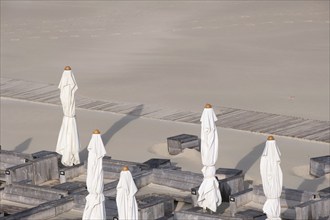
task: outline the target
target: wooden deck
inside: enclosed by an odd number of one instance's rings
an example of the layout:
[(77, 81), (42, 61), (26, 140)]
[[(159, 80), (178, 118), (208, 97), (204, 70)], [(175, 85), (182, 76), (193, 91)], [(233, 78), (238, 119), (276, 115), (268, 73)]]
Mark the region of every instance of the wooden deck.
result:
[[(217, 126), (221, 127), (253, 132), (304, 139), (313, 141), (330, 143), (330, 121), (321, 121), (281, 115), (230, 108), (213, 106), (218, 118)], [(76, 107), (84, 109), (132, 115), (139, 117), (180, 122), (198, 124), (200, 123), (201, 112), (196, 112), (162, 108), (158, 106), (139, 104), (113, 102), (102, 100), (98, 100), (77, 96), (76, 99)], [(34, 102), (45, 103), (57, 105), (61, 105), (59, 97), (59, 89), (54, 85), (43, 83), (26, 81), (22, 80), (6, 78), (0, 78), (0, 91), (1, 97), (24, 100)]]

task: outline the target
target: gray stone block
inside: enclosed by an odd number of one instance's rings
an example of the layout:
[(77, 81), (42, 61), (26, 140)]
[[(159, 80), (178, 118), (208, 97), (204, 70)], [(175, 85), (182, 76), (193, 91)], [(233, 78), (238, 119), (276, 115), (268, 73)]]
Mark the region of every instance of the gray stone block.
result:
[(59, 179), (58, 160), (58, 155), (54, 154), (49, 154), (34, 160), (32, 164), (33, 164), (33, 184), (37, 185), (42, 183), (48, 181), (48, 180)]
[(5, 171), (5, 175), (6, 183), (9, 184), (16, 182), (20, 182), (24, 180), (29, 180), (33, 181), (34, 177), (33, 176), (33, 167), (34, 169), (32, 162), (28, 162), (26, 163), (17, 165), (9, 168)]
[(320, 177), (326, 175), (324, 174), (330, 173), (330, 155), (326, 155), (328, 156), (324, 156), (312, 158), (310, 160), (310, 174), (316, 177)]
[(73, 208), (73, 198), (71, 197), (64, 197), (66, 198), (59, 199), (57, 200), (44, 203), (37, 206), (12, 215), (7, 216), (1, 219), (6, 220), (26, 219), (30, 220), (39, 219), (46, 219), (51, 218), (63, 213), (64, 212), (68, 211)]
[(330, 204), (330, 197), (326, 197), (322, 198), (308, 201), (300, 204), (295, 207), (296, 217), (296, 219), (328, 219), (330, 216), (330, 208), (329, 210)]
[(0, 169), (4, 170), (8, 168), (9, 167), (25, 163), (29, 161), (33, 160), (33, 158), (31, 155), (17, 152), (12, 151), (0, 150)]
[(253, 195), (253, 189), (251, 188), (244, 190), (237, 193), (231, 195), (229, 199), (230, 203), (230, 211), (232, 215), (233, 216), (234, 216), (239, 208), (252, 201)]
[(185, 148), (192, 148), (198, 150), (200, 149), (200, 145), (198, 137), (194, 135), (184, 134), (180, 134), (182, 135), (179, 135), (167, 138), (168, 150), (169, 154), (174, 155), (181, 153)]
[(224, 179), (219, 180), (219, 187), (223, 201), (225, 202), (229, 202), (229, 196), (233, 194), (241, 191), (244, 190), (244, 174), (240, 173), (240, 174), (232, 176), (230, 176)]
[(84, 164), (79, 164), (69, 167), (64, 167), (59, 170), (59, 175), (60, 183), (64, 183), (71, 179), (72, 179), (81, 175), (87, 172), (87, 171)]
[(169, 215), (173, 212), (174, 208), (174, 201), (172, 198), (155, 195), (150, 195), (152, 196), (146, 196), (138, 198), (137, 201), (139, 209), (139, 219), (156, 219), (164, 217)]
[(175, 211), (174, 214), (174, 219), (179, 220), (185, 220), (189, 219), (190, 220), (217, 220), (221, 219), (232, 220), (236, 220), (241, 219), (243, 218), (237, 217), (233, 217), (224, 213), (221, 214), (217, 213), (210, 213), (209, 211), (205, 212), (202, 211), (202, 208), (198, 207), (194, 207), (194, 208), (186, 210)]
[(196, 186), (201, 184), (203, 179), (203, 175), (201, 174), (197, 174), (192, 172), (177, 170), (155, 169), (153, 171), (152, 182), (161, 185), (163, 185), (190, 192), (192, 188)]
[(67, 195), (67, 192), (63, 190), (55, 189), (47, 187), (40, 186), (34, 185), (24, 184), (14, 183), (16, 184), (11, 184), (6, 186), (4, 190), (4, 196), (9, 194), (21, 196), (28, 198), (32, 198), (37, 199), (49, 201), (59, 199), (62, 197)]

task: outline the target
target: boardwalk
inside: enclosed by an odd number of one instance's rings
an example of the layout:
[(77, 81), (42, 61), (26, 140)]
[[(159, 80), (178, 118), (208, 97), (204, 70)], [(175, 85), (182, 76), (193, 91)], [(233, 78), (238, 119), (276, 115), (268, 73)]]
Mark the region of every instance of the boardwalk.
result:
[[(253, 132), (304, 139), (314, 141), (330, 143), (330, 121), (325, 121), (313, 120), (281, 115), (230, 108), (213, 106), (218, 118), (217, 126), (221, 127)], [(200, 123), (201, 112), (184, 111), (162, 108), (157, 106), (149, 105), (127, 103), (123, 103), (92, 99), (78, 96), (76, 98), (76, 107), (84, 109), (124, 114), (148, 118), (196, 124)], [(6, 78), (0, 78), (1, 81), (0, 90), (1, 97), (4, 97), (48, 104), (61, 105), (59, 97), (59, 89), (54, 85), (36, 82), (30, 82), (22, 80)]]

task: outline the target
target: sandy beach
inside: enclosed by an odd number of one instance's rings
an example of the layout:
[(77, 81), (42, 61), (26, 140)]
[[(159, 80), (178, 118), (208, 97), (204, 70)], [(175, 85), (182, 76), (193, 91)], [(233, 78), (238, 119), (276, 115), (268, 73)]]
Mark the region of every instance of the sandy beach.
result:
[[(178, 1), (93, 1), (65, 2), (49, 1), (1, 1), (1, 77), (48, 83), (58, 85), (64, 66), (71, 65), (79, 87), (77, 94), (96, 99), (132, 103), (155, 104), (168, 108), (198, 111), (202, 112), (204, 104), (209, 102), (215, 105), (320, 120), (329, 122), (329, 1), (323, 1)], [(81, 143), (81, 160), (87, 159), (86, 147), (95, 128), (100, 129), (107, 153), (115, 159), (143, 162), (151, 158), (168, 158), (184, 170), (199, 172), (202, 167), (200, 153), (194, 150), (185, 150), (181, 155), (169, 156), (165, 138), (184, 133), (200, 136), (200, 126), (191, 124), (142, 118), (126, 115), (77, 109), (77, 120)], [(29, 153), (41, 150), (54, 151), (63, 114), (60, 106), (33, 103), (1, 97), (1, 122), (0, 143), (3, 149)], [(313, 191), (329, 187), (330, 177), (313, 178), (309, 173), (309, 158), (330, 154), (330, 144), (283, 137), (275, 137), (282, 154), (282, 165), (285, 187)], [(246, 180), (252, 180), (254, 185), (261, 183), (258, 162), (268, 135), (218, 128), (219, 138), (219, 158), (216, 167), (237, 168), (246, 171)]]

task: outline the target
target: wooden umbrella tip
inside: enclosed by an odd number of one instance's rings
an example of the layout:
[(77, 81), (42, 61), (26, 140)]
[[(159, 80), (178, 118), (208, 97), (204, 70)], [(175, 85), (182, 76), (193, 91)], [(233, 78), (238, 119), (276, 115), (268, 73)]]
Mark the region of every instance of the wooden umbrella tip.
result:
[(208, 103), (207, 103), (204, 108), (212, 108), (212, 105)]
[(93, 134), (100, 134), (100, 130), (96, 129), (93, 131)]
[(69, 66), (65, 66), (64, 70), (71, 70), (71, 67)]
[(273, 136), (268, 136), (267, 140), (275, 140)]
[(129, 171), (128, 166), (123, 166), (122, 171), (128, 171), (128, 169)]

